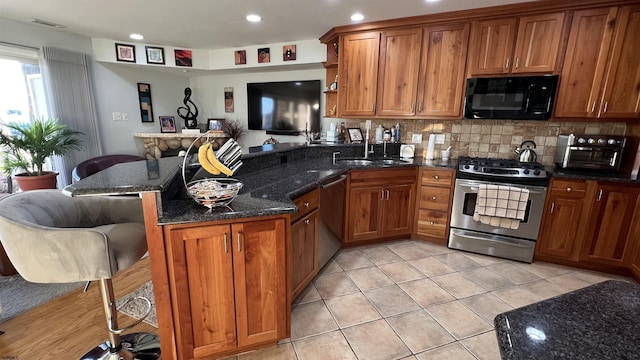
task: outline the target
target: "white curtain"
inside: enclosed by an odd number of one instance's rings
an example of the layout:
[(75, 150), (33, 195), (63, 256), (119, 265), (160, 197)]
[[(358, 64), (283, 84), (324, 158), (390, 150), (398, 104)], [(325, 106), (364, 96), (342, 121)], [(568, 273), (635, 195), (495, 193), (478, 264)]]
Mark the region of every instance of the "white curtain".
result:
[(42, 70), (47, 91), (49, 112), (54, 118), (58, 118), (60, 123), (66, 124), (69, 128), (83, 133), (82, 139), (84, 146), (84, 151), (74, 151), (63, 157), (54, 157), (53, 162), (54, 169), (60, 173), (58, 177), (58, 187), (62, 188), (72, 182), (71, 174), (72, 170), (76, 165), (84, 160), (101, 155), (101, 149), (100, 138), (98, 134), (98, 127), (89, 66), (90, 60), (88, 55), (52, 47), (43, 47), (41, 55), (42, 59)]

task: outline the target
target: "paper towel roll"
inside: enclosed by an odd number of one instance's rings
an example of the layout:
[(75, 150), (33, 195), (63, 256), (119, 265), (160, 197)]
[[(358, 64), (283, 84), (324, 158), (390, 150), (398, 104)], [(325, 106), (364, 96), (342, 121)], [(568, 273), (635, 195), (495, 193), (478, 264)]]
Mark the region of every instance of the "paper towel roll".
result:
[(431, 134), (430, 133), (427, 147), (427, 151), (425, 159), (429, 160), (433, 160), (434, 159), (435, 139), (435, 134)]

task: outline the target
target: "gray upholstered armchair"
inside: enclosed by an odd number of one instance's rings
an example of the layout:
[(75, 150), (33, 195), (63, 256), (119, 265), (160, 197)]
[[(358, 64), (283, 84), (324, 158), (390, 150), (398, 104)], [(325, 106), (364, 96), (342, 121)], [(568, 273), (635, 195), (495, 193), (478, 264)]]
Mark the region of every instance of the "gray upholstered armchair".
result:
[[(135, 197), (69, 197), (56, 190), (36, 190), (11, 195), (0, 200), (0, 239), (9, 258), (20, 275), (28, 281), (39, 283), (61, 283), (99, 280), (109, 331), (109, 342), (97, 347), (86, 359), (100, 358), (94, 353), (102, 348), (108, 358), (118, 359), (121, 351), (136, 352), (135, 340), (140, 339), (146, 343), (142, 346), (149, 357), (156, 351), (159, 357), (159, 344), (155, 335), (138, 333), (123, 336), (123, 343), (133, 343), (129, 348), (121, 350), (120, 333), (134, 325), (122, 329), (118, 329), (117, 314), (111, 278), (119, 271), (132, 265), (143, 257), (147, 250), (147, 246), (140, 199)], [(157, 348), (149, 344), (149, 340), (157, 342)]]

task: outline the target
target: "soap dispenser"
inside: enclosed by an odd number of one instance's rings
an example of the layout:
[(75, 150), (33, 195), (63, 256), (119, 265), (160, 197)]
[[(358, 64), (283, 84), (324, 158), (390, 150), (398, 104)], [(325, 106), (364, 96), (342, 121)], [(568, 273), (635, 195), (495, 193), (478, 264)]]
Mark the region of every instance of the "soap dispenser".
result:
[(382, 143), (383, 141), (384, 129), (382, 125), (379, 125), (376, 129), (375, 135), (375, 139), (376, 143)]

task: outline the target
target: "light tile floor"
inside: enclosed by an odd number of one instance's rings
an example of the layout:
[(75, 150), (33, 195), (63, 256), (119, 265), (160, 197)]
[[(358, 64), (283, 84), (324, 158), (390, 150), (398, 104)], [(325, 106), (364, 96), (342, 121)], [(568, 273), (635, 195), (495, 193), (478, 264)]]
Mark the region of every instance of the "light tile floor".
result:
[(276, 346), (228, 358), (240, 360), (257, 359), (297, 359), (302, 360), (353, 359), (368, 360), (413, 359), (426, 360), (501, 359), (492, 321), (497, 314), (610, 279), (634, 281), (623, 277), (540, 262), (528, 264), (453, 250), (446, 247), (424, 242), (407, 240), (343, 250), (328, 264), (292, 306), (292, 324), (291, 337)]

